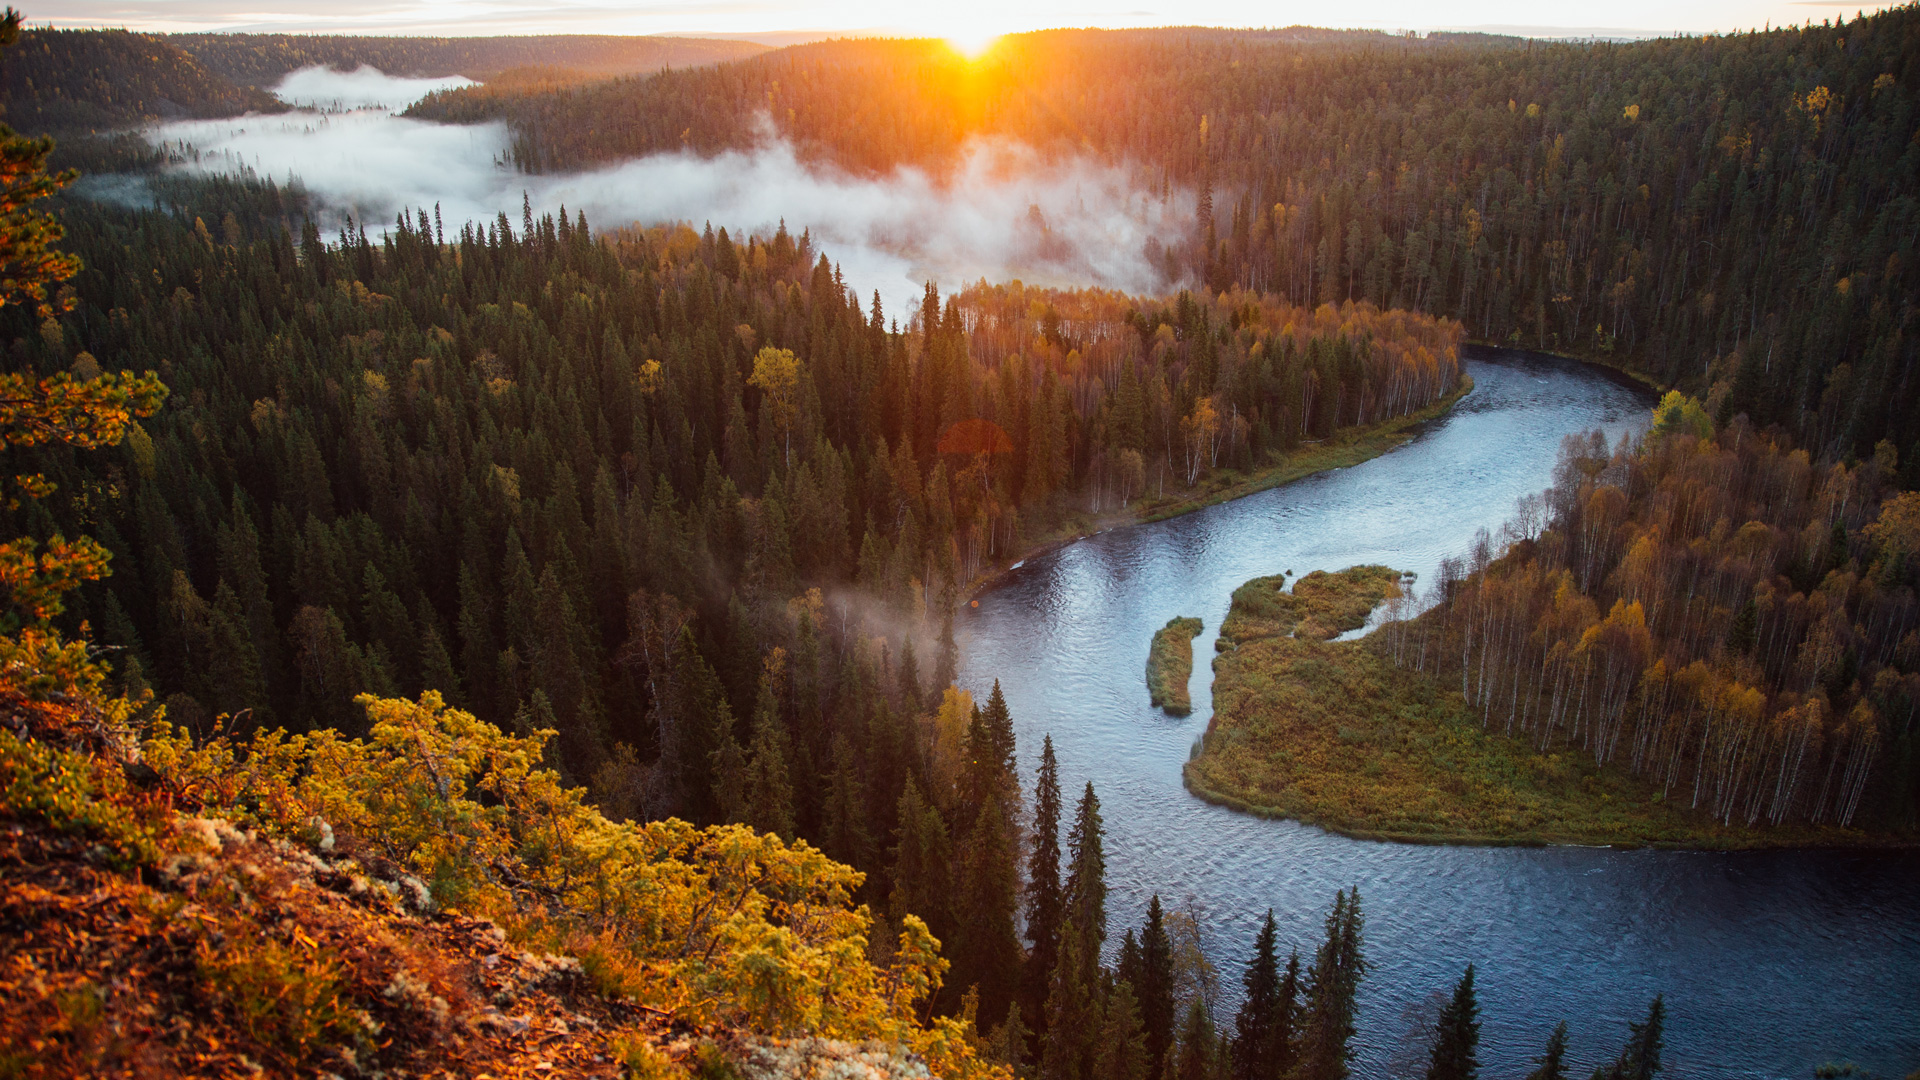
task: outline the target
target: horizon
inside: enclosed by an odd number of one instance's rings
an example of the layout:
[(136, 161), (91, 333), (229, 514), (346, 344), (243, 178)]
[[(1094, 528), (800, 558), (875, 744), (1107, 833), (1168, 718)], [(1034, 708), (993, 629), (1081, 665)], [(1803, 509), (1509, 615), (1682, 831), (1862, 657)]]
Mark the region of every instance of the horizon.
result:
[(1325, 22), (1325, 8), (1298, 2), (1257, 5), (1246, 0), (1215, 0), (1179, 8), (1093, 8), (1071, 0), (1036, 5), (997, 0), (969, 7), (964, 20), (948, 14), (901, 19), (899, 8), (867, 0), (844, 0), (823, 4), (776, 0), (727, 6), (658, 3), (613, 7), (578, 1), (481, 5), (477, 0), (420, 0), (402, 7), (352, 2), (325, 10), (299, 3), (240, 3), (224, 0), (182, 5), (172, 0), (68, 0), (50, 10), (25, 11), (30, 26), (57, 29), (119, 29), (150, 33), (245, 33), (345, 36), (446, 37), (564, 36), (692, 37), (748, 41), (774, 48), (842, 37), (936, 37), (981, 45), (1001, 36), (1057, 29), (1162, 29), (1171, 28), (1268, 29), (1297, 26), (1334, 30), (1484, 33), (1536, 39), (1639, 39), (1741, 32), (1858, 17), (1903, 6), (1890, 0), (1694, 0), (1605, 4), (1590, 0), (1555, 6), (1549, 19), (1537, 6), (1515, 0), (1469, 0), (1446, 7), (1458, 17), (1435, 19), (1433, 6), (1402, 0), (1367, 0), (1347, 7), (1341, 23)]

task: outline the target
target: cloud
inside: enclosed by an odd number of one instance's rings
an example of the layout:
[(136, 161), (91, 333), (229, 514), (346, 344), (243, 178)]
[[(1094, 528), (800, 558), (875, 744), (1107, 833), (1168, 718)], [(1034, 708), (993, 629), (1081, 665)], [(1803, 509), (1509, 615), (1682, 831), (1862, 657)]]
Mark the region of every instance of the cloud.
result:
[(371, 108), (404, 109), (435, 91), (473, 85), (475, 81), (459, 76), (432, 78), (406, 78), (389, 76), (372, 67), (363, 65), (351, 72), (337, 72), (321, 64), (290, 72), (272, 90), (280, 99), (290, 104), (323, 111)]
[(589, 172), (529, 177), (507, 166), (509, 134), (503, 124), (453, 126), (400, 117), (379, 108), (173, 123), (149, 131), (149, 138), (174, 152), (185, 172), (228, 173), (248, 171), (283, 182), (296, 177), (321, 204), (331, 230), (349, 213), (373, 234), (403, 211), (438, 206), (449, 230), (465, 222), (491, 222), (502, 212), (519, 228), (523, 192), (538, 212), (583, 211), (597, 228), (681, 221), (770, 236), (782, 220), (795, 235), (805, 228), (863, 296), (878, 290), (889, 313), (905, 314), (928, 279), (950, 288), (981, 278), (1051, 285), (1099, 285), (1141, 293), (1166, 287), (1146, 252), (1179, 243), (1193, 222), (1194, 197), (1179, 190), (1163, 201), (1131, 170), (1080, 157), (1050, 162), (1022, 144), (974, 142), (953, 174), (940, 181), (912, 168), (873, 180), (803, 166), (790, 145), (768, 133), (757, 149), (704, 159), (690, 154), (656, 155)]

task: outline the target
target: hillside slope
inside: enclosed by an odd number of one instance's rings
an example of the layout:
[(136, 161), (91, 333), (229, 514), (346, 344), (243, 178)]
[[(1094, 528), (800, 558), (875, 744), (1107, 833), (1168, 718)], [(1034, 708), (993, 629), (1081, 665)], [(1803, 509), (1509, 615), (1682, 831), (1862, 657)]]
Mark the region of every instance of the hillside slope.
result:
[(537, 766), (543, 736), (518, 741), (431, 702), (362, 702), (381, 716), (370, 744), (273, 732), (236, 743), (221, 737), (195, 745), (160, 722), (142, 748), (128, 722), (136, 702), (100, 700), (83, 682), (46, 697), (28, 694), (17, 652), (0, 679), (0, 987), (0, 1076), (209, 1076), (443, 1073), (503, 1076), (782, 1077), (831, 1068), (874, 1076), (1006, 1077), (976, 1059), (959, 1022), (919, 1027), (915, 1003), (936, 987), (945, 962), (915, 919), (884, 968), (868, 962), (867, 914), (846, 901), (859, 876), (807, 849), (738, 829), (695, 830), (676, 822), (636, 827), (608, 822)]
[(41, 30), (25, 31), (0, 61), (0, 99), (6, 103), (0, 118), (17, 131), (35, 134), (75, 135), (109, 130), (151, 121), (236, 115), (252, 110), (271, 111), (283, 108), (269, 92), (237, 86), (204, 66), (165, 38), (116, 30)]
[(242, 86), (269, 87), (294, 70), (319, 64), (346, 71), (367, 64), (390, 75), (416, 77), (464, 76), (483, 81), (499, 73), (519, 68), (559, 68), (605, 77), (705, 65), (748, 58), (768, 50), (752, 42), (719, 39), (598, 35), (549, 35), (498, 37), (387, 37), (338, 35), (228, 34), (171, 35), (166, 40), (224, 78)]

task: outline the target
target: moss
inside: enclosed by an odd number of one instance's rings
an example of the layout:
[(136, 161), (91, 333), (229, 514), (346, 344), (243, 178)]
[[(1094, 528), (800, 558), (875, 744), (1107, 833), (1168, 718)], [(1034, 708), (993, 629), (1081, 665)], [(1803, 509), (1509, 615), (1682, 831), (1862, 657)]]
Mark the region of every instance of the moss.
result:
[(1175, 617), (1154, 634), (1146, 667), (1146, 678), (1153, 705), (1174, 716), (1185, 716), (1191, 713), (1191, 702), (1188, 690), (1193, 663), (1192, 640), (1204, 630), (1202, 620), (1190, 617)]
[[(1357, 837), (1433, 843), (1516, 844), (1569, 843), (1711, 848), (1873, 844), (1879, 841), (1856, 831), (1814, 827), (1752, 828), (1723, 826), (1616, 766), (1600, 767), (1579, 747), (1553, 746), (1542, 752), (1527, 741), (1484, 730), (1458, 695), (1426, 676), (1400, 669), (1376, 652), (1370, 641), (1332, 643), (1301, 634), (1252, 636), (1215, 659), (1214, 716), (1199, 753), (1184, 767), (1187, 787), (1198, 796), (1248, 813), (1291, 818)], [(1244, 613), (1237, 592), (1234, 611), (1257, 630), (1274, 593), (1256, 591)]]

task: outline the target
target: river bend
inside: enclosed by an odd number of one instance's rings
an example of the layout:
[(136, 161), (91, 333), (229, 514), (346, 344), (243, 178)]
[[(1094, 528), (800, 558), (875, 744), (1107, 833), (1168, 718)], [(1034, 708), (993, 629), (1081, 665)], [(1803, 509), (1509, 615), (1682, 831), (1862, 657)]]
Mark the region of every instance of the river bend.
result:
[[(1362, 988), (1355, 1076), (1386, 1077), (1424, 1072), (1423, 1022), (1469, 960), (1477, 964), (1485, 1075), (1523, 1076), (1556, 1020), (1568, 1019), (1574, 1076), (1616, 1051), (1654, 993), (1665, 992), (1669, 1007), (1668, 1076), (1807, 1077), (1819, 1062), (1847, 1059), (1896, 1078), (1920, 1066), (1920, 855), (1807, 851), (1731, 853), (1416, 846), (1352, 840), (1291, 822), (1262, 820), (1203, 803), (1183, 790), (1180, 768), (1209, 719), (1212, 645), (1233, 589), (1251, 577), (1380, 562), (1430, 580), (1443, 557), (1466, 554), (1478, 528), (1497, 530), (1521, 495), (1545, 489), (1562, 436), (1599, 427), (1615, 437), (1646, 422), (1652, 398), (1600, 368), (1534, 355), (1480, 350), (1466, 362), (1476, 389), (1406, 446), (1374, 460), (1167, 521), (1112, 530), (1035, 557), (1000, 580), (956, 627), (965, 658), (960, 681), (979, 695), (998, 677), (1015, 718), (1028, 787), (1042, 734), (1053, 735), (1069, 807), (1089, 778), (1097, 785), (1106, 824), (1111, 938), (1140, 921), (1151, 892), (1172, 904), (1191, 896), (1203, 914), (1208, 952), (1220, 969), (1229, 1017), (1258, 920), (1271, 906), (1287, 942), (1310, 958), (1334, 890), (1357, 884), (1363, 896), (1370, 972)], [(1190, 718), (1172, 719), (1150, 707), (1142, 673), (1152, 631), (1177, 615), (1200, 615)]]

